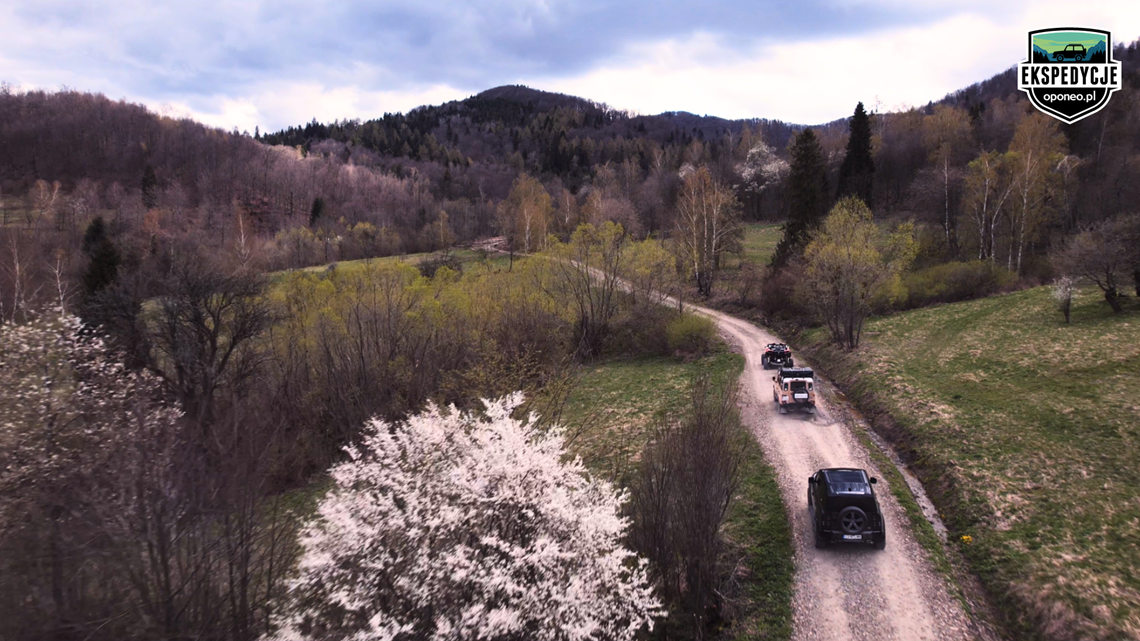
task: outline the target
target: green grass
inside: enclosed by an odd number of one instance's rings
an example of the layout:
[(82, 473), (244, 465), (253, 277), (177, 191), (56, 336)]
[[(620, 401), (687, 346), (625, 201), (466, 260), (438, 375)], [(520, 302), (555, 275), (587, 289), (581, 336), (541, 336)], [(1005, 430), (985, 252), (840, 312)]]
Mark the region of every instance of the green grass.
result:
[(1132, 302), (1124, 314), (1113, 315), (1096, 291), (1084, 290), (1074, 306), (1071, 326), (1055, 310), (1047, 287), (1000, 296), (918, 310), (868, 321), (864, 345), (854, 359), (822, 347), (827, 338), (819, 331), (805, 333), (805, 341), (826, 369), (833, 369), (856, 400), (885, 408), (898, 426), (892, 437), (915, 457), (915, 466), (951, 529), (953, 539), (1007, 617), (1006, 625), (1016, 636), (1134, 638), (1140, 635), (1140, 305)]
[[(510, 264), (508, 256), (497, 254), (489, 254), (483, 251), (472, 249), (453, 249), (449, 254), (459, 260), (464, 270), (480, 265), (486, 265), (493, 269), (508, 269)], [(376, 258), (360, 259), (333, 263), (336, 270), (352, 272), (369, 264), (389, 262), (403, 262), (416, 265), (432, 257), (443, 256), (441, 252), (424, 252), (426, 253), (407, 254)], [(322, 264), (298, 269), (273, 272), (269, 274), (270, 282), (276, 284), (292, 271), (321, 274), (327, 273), (330, 265)]]
[(742, 471), (741, 487), (726, 521), (726, 534), (742, 553), (741, 564), (744, 568), (743, 592), (748, 602), (728, 632), (728, 637), (739, 641), (781, 640), (790, 639), (792, 634), (792, 600), (794, 569), (793, 556), (794, 550), (791, 531), (774, 471), (764, 460), (759, 446), (753, 441)]
[(660, 416), (682, 412), (687, 403), (689, 382), (699, 373), (708, 371), (718, 384), (734, 380), (743, 369), (743, 359), (738, 355), (721, 351), (689, 362), (673, 357), (648, 357), (614, 360), (583, 366), (578, 383), (567, 399), (561, 418), (571, 438), (570, 445), (591, 470), (621, 482), (627, 479), (647, 441), (654, 419)]
[[(624, 484), (631, 478), (655, 417), (682, 411), (688, 401), (688, 383), (699, 373), (708, 372), (717, 383), (734, 383), (743, 369), (743, 357), (721, 351), (693, 361), (662, 357), (613, 360), (583, 367), (578, 383), (568, 398), (561, 417), (571, 437), (570, 449), (592, 470)], [(792, 624), (791, 598), (794, 567), (791, 533), (773, 470), (767, 465), (756, 442), (752, 441), (742, 472), (741, 486), (726, 521), (725, 532), (740, 563), (741, 596), (744, 600), (731, 627), (724, 631), (724, 638), (755, 640), (790, 639)]]
[(766, 266), (774, 253), (776, 247), (783, 234), (782, 223), (773, 224), (765, 223), (751, 223), (745, 225), (745, 232), (741, 261), (747, 261)]

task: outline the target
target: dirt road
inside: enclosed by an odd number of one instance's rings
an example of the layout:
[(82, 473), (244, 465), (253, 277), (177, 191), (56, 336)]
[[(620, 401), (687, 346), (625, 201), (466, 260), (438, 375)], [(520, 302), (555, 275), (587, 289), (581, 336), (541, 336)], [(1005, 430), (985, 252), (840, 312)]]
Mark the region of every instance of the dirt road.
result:
[[(771, 396), (771, 371), (765, 371), (760, 365), (765, 346), (777, 339), (750, 323), (711, 310), (691, 308), (714, 319), (747, 358), (742, 377), (744, 416), (777, 471), (783, 498), (790, 511), (795, 540), (794, 640), (887, 640), (911, 641), (976, 639), (973, 627), (944, 578), (931, 567), (926, 554), (911, 535), (906, 516), (860, 442), (823, 398), (815, 415), (803, 413), (779, 414)], [(884, 552), (861, 546), (836, 546), (815, 550), (806, 498), (808, 477), (822, 467), (859, 466), (881, 480), (876, 489), (886, 522), (887, 546)]]

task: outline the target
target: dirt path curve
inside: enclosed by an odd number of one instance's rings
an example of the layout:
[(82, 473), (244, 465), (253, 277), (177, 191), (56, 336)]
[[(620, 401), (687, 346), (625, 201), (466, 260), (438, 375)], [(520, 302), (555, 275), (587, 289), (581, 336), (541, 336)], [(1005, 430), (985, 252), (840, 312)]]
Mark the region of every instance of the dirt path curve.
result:
[[(907, 519), (867, 452), (825, 398), (820, 399), (816, 414), (796, 413), (780, 415), (771, 396), (771, 372), (760, 367), (765, 345), (778, 339), (750, 323), (712, 310), (689, 306), (694, 311), (712, 318), (742, 351), (747, 363), (741, 378), (743, 417), (776, 469), (784, 501), (789, 507), (795, 541), (794, 639), (798, 641), (873, 640), (925, 641), (975, 639), (974, 627), (945, 581), (931, 566), (924, 551), (911, 535)], [(815, 549), (806, 499), (808, 477), (821, 467), (860, 467), (881, 479), (876, 491), (884, 513), (888, 538), (885, 552), (861, 546)]]

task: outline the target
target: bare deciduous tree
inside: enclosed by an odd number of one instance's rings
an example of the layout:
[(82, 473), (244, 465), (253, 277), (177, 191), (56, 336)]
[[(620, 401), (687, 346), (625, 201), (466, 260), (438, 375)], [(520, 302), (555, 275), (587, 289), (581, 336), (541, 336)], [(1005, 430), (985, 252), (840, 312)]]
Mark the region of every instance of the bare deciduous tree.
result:
[(1129, 252), (1133, 249), (1124, 244), (1126, 219), (1120, 218), (1104, 221), (1069, 239), (1053, 258), (1054, 264), (1061, 273), (1075, 279), (1083, 279), (1093, 283), (1101, 289), (1107, 302), (1115, 314), (1123, 311), (1120, 288), (1132, 267)]
[(660, 584), (667, 604), (683, 609), (686, 620), (691, 621), (693, 637), (701, 640), (709, 634), (710, 608), (718, 603), (723, 582), (727, 579), (723, 557), (724, 543), (721, 528), (739, 481), (739, 472), (748, 436), (741, 428), (736, 407), (736, 388), (731, 386), (718, 389), (706, 375), (693, 380), (689, 405), (684, 415), (670, 420), (666, 418), (657, 424), (652, 441), (643, 454), (631, 495), (631, 505), (634, 521), (631, 537), (635, 548), (649, 559), (652, 575)]

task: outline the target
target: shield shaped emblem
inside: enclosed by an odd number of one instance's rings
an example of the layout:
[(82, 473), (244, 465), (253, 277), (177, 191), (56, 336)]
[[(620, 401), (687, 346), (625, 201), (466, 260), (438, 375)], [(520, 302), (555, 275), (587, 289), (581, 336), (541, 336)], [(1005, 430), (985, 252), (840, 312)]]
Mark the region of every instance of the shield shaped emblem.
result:
[(1026, 93), (1033, 105), (1043, 112), (1069, 124), (1096, 113), (1108, 103), (1112, 93), (1121, 88), (1121, 65), (1112, 60), (1112, 44), (1110, 31), (1082, 28), (1054, 28), (1029, 31), (1028, 58), (1018, 65), (1018, 88)]

